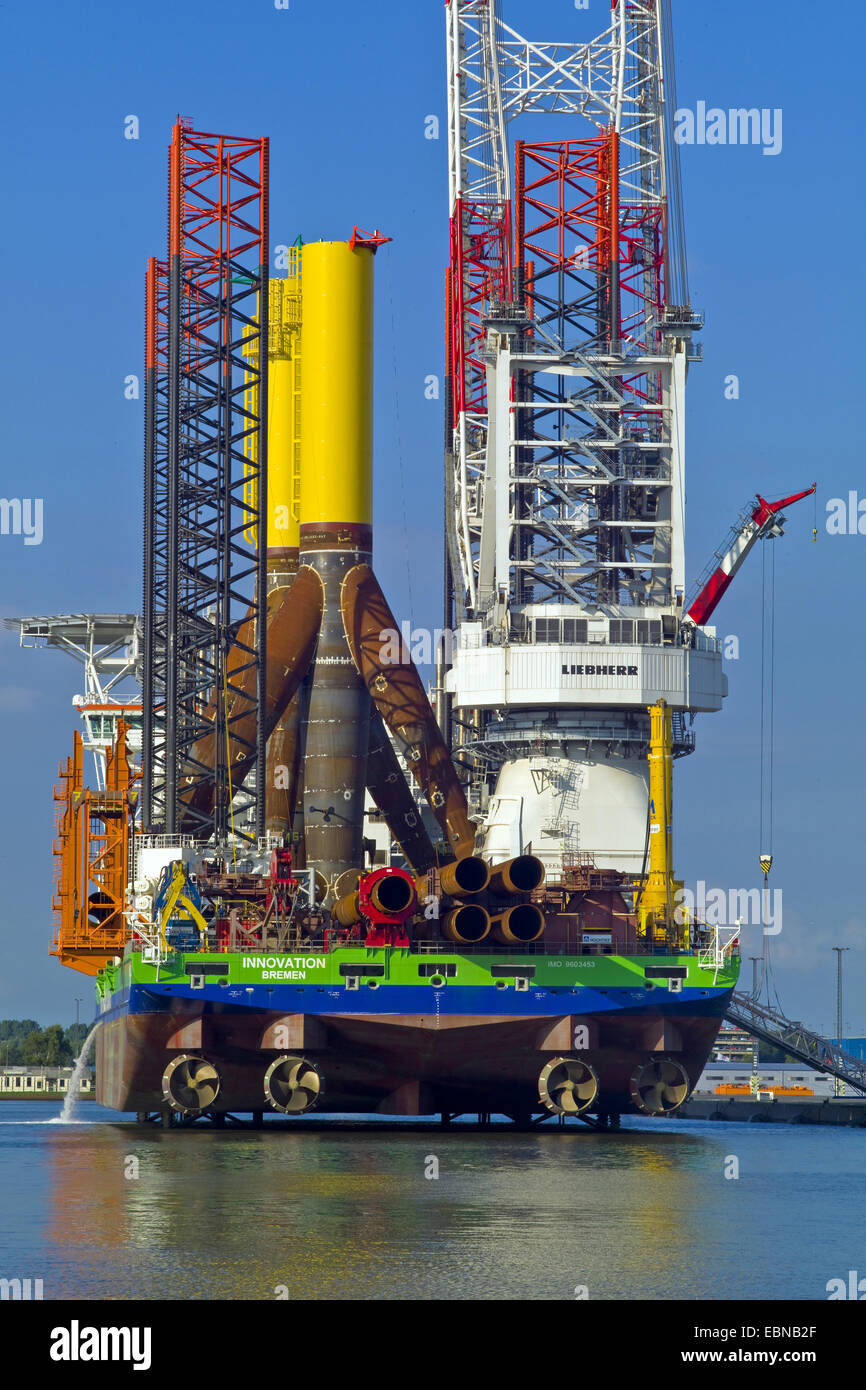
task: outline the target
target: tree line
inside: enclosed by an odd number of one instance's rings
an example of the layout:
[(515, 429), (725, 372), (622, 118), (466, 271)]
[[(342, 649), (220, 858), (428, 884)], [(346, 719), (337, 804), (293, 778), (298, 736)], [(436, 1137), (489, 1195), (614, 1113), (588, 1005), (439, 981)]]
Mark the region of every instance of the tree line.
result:
[(43, 1028), (33, 1019), (18, 1020), (0, 1020), (0, 1065), (70, 1066), (77, 1056), (88, 1031), (88, 1025), (82, 1022), (65, 1027), (59, 1024), (53, 1024)]

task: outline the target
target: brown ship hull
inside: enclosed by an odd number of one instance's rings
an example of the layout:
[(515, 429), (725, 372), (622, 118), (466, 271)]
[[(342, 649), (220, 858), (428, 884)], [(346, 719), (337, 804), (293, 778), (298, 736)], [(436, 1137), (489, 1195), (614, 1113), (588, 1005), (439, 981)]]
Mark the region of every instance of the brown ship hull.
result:
[[(685, 1013), (674, 1018), (645, 1010), (603, 1018), (483, 1015), (473, 1016), (327, 1014), (316, 1016), (249, 1010), (214, 1013), (189, 1005), (178, 1011), (124, 1015), (104, 1020), (96, 1039), (97, 1100), (116, 1111), (150, 1113), (164, 1108), (163, 1074), (172, 1060), (185, 1054), (207, 1058), (219, 1072), (219, 1097), (207, 1108), (215, 1114), (269, 1110), (263, 1082), (269, 1065), (283, 1053), (302, 1054), (318, 1068), (324, 1084), (317, 1112), (410, 1115), (473, 1113), (527, 1114), (541, 1111), (537, 1078), (551, 1057), (572, 1055), (589, 1064), (599, 1079), (599, 1094), (592, 1111), (613, 1114), (635, 1110), (630, 1081), (639, 1065), (671, 1057), (683, 1067), (692, 1087), (703, 1069), (718, 1030), (718, 1017)], [(576, 1026), (586, 1028), (579, 1051), (574, 1046)]]

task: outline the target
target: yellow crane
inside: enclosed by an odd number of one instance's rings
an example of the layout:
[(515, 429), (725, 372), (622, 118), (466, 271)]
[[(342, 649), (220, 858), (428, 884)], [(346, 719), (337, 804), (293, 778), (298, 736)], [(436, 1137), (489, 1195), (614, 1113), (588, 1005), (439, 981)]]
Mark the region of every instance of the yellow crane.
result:
[(676, 932), (681, 945), (687, 944), (689, 922), (678, 923), (676, 916), (676, 892), (683, 884), (673, 878), (673, 759), (672, 710), (665, 700), (661, 699), (647, 708), (650, 715), (650, 736), (648, 757), (649, 777), (648, 873), (639, 896), (638, 909), (640, 928), (647, 939), (664, 943)]

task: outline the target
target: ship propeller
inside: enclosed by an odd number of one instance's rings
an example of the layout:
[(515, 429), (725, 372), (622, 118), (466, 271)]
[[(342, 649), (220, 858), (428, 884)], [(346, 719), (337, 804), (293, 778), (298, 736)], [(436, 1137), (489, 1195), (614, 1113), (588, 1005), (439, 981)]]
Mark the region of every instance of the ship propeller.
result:
[(201, 1057), (182, 1055), (171, 1062), (164, 1073), (162, 1085), (164, 1097), (173, 1108), (185, 1114), (199, 1114), (212, 1106), (220, 1091), (220, 1076), (213, 1064)]
[(269, 1066), (264, 1079), (265, 1095), (272, 1107), (286, 1114), (299, 1114), (314, 1108), (323, 1094), (324, 1086), (321, 1075), (316, 1066), (305, 1058), (296, 1056), (283, 1056), (278, 1058)]
[(555, 1113), (578, 1115), (584, 1112), (595, 1101), (598, 1091), (598, 1079), (592, 1068), (586, 1063), (580, 1060), (559, 1057), (552, 1060), (545, 1066), (539, 1077), (539, 1098), (546, 1108)]
[(652, 1116), (669, 1113), (677, 1109), (687, 1098), (690, 1087), (688, 1075), (680, 1063), (668, 1058), (641, 1064), (631, 1076), (630, 1087), (631, 1097), (635, 1106), (644, 1113)]

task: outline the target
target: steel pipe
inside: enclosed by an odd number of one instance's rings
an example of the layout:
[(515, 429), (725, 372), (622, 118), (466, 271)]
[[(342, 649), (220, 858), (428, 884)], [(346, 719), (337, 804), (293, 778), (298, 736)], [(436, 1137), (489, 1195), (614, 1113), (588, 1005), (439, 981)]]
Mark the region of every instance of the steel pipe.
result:
[(491, 926), (491, 919), (485, 908), (475, 903), (466, 903), (458, 906), (447, 913), (442, 921), (442, 931), (446, 938), (460, 945), (476, 944), (488, 936)]
[(519, 903), (494, 916), (491, 923), (493, 934), (497, 940), (510, 945), (514, 944), (521, 945), (529, 944), (537, 940), (543, 935), (545, 928), (544, 914), (537, 905), (530, 903)]
[(531, 893), (545, 882), (545, 870), (542, 861), (533, 855), (525, 854), (513, 858), (500, 864), (492, 866), (490, 873), (490, 891), (499, 894)]

